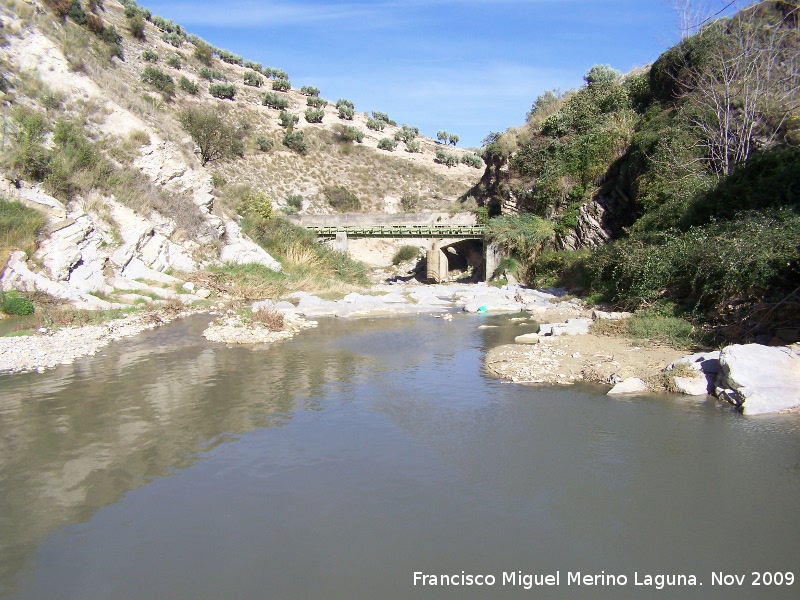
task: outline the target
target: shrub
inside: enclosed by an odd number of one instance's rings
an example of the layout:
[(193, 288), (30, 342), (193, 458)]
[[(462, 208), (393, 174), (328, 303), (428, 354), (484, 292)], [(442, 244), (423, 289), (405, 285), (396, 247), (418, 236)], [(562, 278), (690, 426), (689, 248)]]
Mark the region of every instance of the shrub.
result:
[(410, 140), (406, 142), (406, 151), (412, 153), (421, 153), (422, 151), (420, 143), (418, 140)]
[(339, 106), (338, 109), (338, 118), (348, 120), (353, 120), (355, 112), (353, 108), (345, 106)]
[(45, 0), (45, 2), (51, 9), (59, 18), (64, 19), (67, 15), (71, 8), (73, 4), (73, 0)]
[(279, 116), (279, 122), (281, 126), (286, 128), (290, 132), (299, 121), (299, 116), (286, 111), (282, 111)]
[(262, 67), (261, 63), (253, 62), (255, 61), (245, 60), (243, 66), (248, 69), (250, 69), (259, 73), (261, 72), (263, 67)]
[(394, 266), (398, 265), (403, 262), (419, 257), (419, 248), (415, 246), (409, 245), (402, 245), (398, 250), (393, 256), (391, 261)]
[(264, 194), (260, 192), (254, 193), (250, 192), (238, 206), (237, 211), (240, 215), (254, 217), (265, 220), (271, 219), (273, 215), (273, 210), (272, 201)]
[(267, 77), (273, 79), (281, 79), (288, 80), (288, 76), (286, 72), (280, 69), (269, 67), (265, 67), (261, 72)]
[(234, 100), (236, 91), (236, 87), (232, 84), (214, 83), (209, 86), (209, 93), (216, 98), (223, 99)]
[(385, 121), (379, 120), (373, 118), (369, 118), (366, 124), (367, 128), (373, 130), (378, 131), (382, 131), (385, 127)]
[(148, 48), (143, 51), (142, 55), (142, 59), (148, 62), (158, 62), (159, 56), (157, 52), (152, 49)]
[(150, 85), (162, 93), (165, 99), (171, 98), (175, 92), (175, 84), (173, 78), (156, 67), (147, 66), (143, 71), (141, 77), (142, 81)]
[(18, 202), (9, 202), (0, 196), (0, 252), (20, 249), (31, 255), (35, 249), (37, 236), (42, 227), (46, 224), (46, 218), (42, 213)]
[(254, 312), (251, 317), (251, 323), (260, 323), (269, 331), (276, 332), (283, 331), (285, 327), (285, 319), (283, 313), (271, 307), (269, 308), (262, 308)]
[(161, 37), (161, 39), (176, 48), (180, 48), (184, 40), (183, 36), (176, 33), (172, 33), (164, 32)]
[(226, 159), (242, 155), (243, 149), (240, 132), (234, 127), (228, 124), (220, 112), (210, 107), (191, 107), (183, 110), (179, 116), (179, 121), (199, 147), (200, 151), (201, 164), (204, 165), (211, 161)]
[(379, 140), (377, 145), (378, 149), (381, 149), (389, 151), (394, 151), (397, 145), (397, 143), (394, 139), (390, 138), (383, 138)]
[(67, 12), (66, 16), (71, 20), (79, 25), (83, 25), (86, 24), (86, 14), (81, 4), (78, 0), (72, 1), (72, 3)]
[(142, 41), (146, 39), (145, 28), (145, 20), (140, 13), (137, 13), (132, 16), (128, 17), (127, 21), (128, 29), (132, 36), (137, 39)]
[(459, 165), (459, 159), (458, 155), (447, 152), (441, 148), (437, 148), (435, 157), (434, 161), (441, 164), (444, 164), (449, 167), (453, 167)]
[(358, 143), (362, 143), (364, 138), (364, 132), (358, 128), (354, 126), (350, 126), (343, 129), (341, 133), (342, 140), (350, 141), (354, 141)]
[(549, 222), (529, 213), (517, 215), (505, 215), (490, 219), (487, 230), (486, 237), (491, 240), (496, 241), (513, 253), (524, 262), (532, 262), (536, 256), (554, 236), (554, 232), (552, 226)]
[(258, 136), (255, 141), (256, 148), (262, 152), (268, 152), (273, 149), (274, 145), (274, 141), (272, 138), (264, 136)]
[(360, 201), (356, 195), (346, 188), (342, 186), (327, 186), (323, 188), (323, 194), (330, 206), (340, 212), (351, 212), (360, 210), (361, 206)]
[(242, 66), (243, 64), (243, 58), (240, 56), (223, 49), (218, 49), (217, 53), (220, 59), (224, 62), (230, 64)]
[(404, 124), (401, 129), (395, 132), (394, 136), (395, 140), (407, 142), (413, 140), (418, 136), (419, 130), (417, 127), (406, 125)]
[(212, 81), (218, 80), (221, 81), (226, 81), (226, 77), (224, 73), (216, 69), (212, 69), (207, 67), (202, 67), (198, 72), (198, 76), (205, 79)]
[(199, 87), (197, 83), (191, 80), (184, 76), (181, 76), (178, 82), (180, 89), (192, 95), (196, 95), (199, 91)]
[(329, 103), (325, 100), (316, 96), (311, 96), (307, 98), (307, 106), (319, 109), (323, 109)]
[(169, 57), (166, 62), (167, 65), (178, 70), (182, 69), (182, 65), (180, 59), (177, 55), (176, 55)]
[(312, 123), (322, 123), (324, 115), (324, 110), (310, 108), (305, 111), (304, 115), (307, 122)]
[(287, 206), (297, 211), (302, 210), (303, 199), (302, 195), (298, 194), (294, 194), (287, 196), (286, 201)]
[(17, 296), (15, 294), (5, 293), (2, 296), (2, 304), (0, 304), (0, 310), (8, 315), (21, 316), (26, 316), (34, 313), (34, 305), (29, 299)]
[(449, 134), (448, 136), (448, 140), (451, 145), (456, 146), (459, 140), (460, 139), (458, 135), (454, 134)]
[(263, 105), (274, 109), (283, 110), (288, 108), (290, 102), (288, 97), (278, 94), (274, 92), (267, 92), (264, 97), (263, 101)]
[(335, 105), (337, 109), (343, 107), (348, 108), (352, 110), (354, 110), (355, 107), (353, 102), (347, 99), (338, 99)]
[(392, 121), (386, 113), (378, 111), (372, 111), (372, 117), (377, 120), (381, 121), (387, 124), (392, 124)]
[(417, 194), (413, 194), (407, 193), (402, 196), (401, 201), (401, 205), (404, 212), (412, 212), (418, 208), (420, 202), (420, 198)]
[(260, 87), (263, 83), (263, 78), (259, 74), (252, 70), (250, 70), (245, 72), (244, 77), (244, 84), (253, 87)]
[(437, 133), (437, 141), (443, 144), (447, 144), (449, 137), (449, 135), (447, 131), (442, 130)]
[(461, 158), (461, 163), (465, 164), (474, 168), (481, 168), (483, 164), (481, 157), (475, 153), (466, 153)]
[(194, 42), (194, 49), (193, 54), (196, 59), (206, 66), (210, 66), (213, 58), (213, 50), (211, 46), (198, 38)]
[(306, 85), (301, 87), (300, 92), (303, 96), (304, 95), (311, 97), (318, 97), (320, 92), (319, 88), (314, 87)]
[(113, 25), (107, 27), (103, 27), (101, 31), (98, 32), (97, 37), (107, 45), (110, 51), (110, 57), (117, 56), (120, 60), (124, 60), (124, 50), (122, 44), (122, 36)]
[(302, 155), (308, 154), (308, 146), (302, 131), (293, 131), (287, 130), (287, 131), (283, 139), (283, 144), (290, 149), (295, 151)]
[(49, 154), (43, 144), (45, 135), (48, 130), (47, 123), (42, 115), (20, 108), (13, 113), (12, 120), (15, 130), (12, 135), (14, 142), (13, 149), (7, 156), (8, 165), (15, 174), (19, 174), (24, 178), (42, 182), (48, 172)]
[(291, 89), (291, 83), (286, 79), (275, 79), (272, 83), (272, 89), (276, 91), (287, 92)]

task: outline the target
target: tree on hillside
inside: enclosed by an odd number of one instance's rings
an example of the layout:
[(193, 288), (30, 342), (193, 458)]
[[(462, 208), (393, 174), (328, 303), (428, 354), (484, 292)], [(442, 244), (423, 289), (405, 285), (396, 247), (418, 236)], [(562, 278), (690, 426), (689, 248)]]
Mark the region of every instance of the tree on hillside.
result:
[(456, 146), (460, 138), (457, 134), (449, 134), (448, 136), (448, 140), (451, 145)]
[(754, 8), (740, 14), (725, 25), (728, 29), (721, 42), (712, 47), (704, 65), (691, 70), (680, 83), (686, 118), (698, 138), (708, 167), (719, 176), (727, 176), (738, 165), (744, 164), (758, 146), (770, 147), (784, 130), (788, 120), (798, 112), (800, 93), (800, 61), (797, 50), (797, 28), (785, 26), (784, 22), (770, 23), (759, 17)]
[(206, 107), (190, 107), (183, 110), (179, 116), (180, 123), (190, 135), (199, 148), (201, 164), (205, 165), (211, 161), (231, 158), (243, 155), (243, 145), (240, 132), (234, 127), (228, 124), (220, 112), (212, 108)]
[(437, 133), (437, 141), (443, 144), (447, 144), (448, 143), (449, 135), (447, 131), (442, 130)]

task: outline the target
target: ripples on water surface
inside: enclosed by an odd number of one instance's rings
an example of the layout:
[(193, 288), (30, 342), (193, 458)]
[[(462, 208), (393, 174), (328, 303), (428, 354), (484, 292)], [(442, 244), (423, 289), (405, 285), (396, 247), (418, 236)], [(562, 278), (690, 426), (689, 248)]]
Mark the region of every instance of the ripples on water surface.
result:
[[(196, 317), (112, 346), (99, 355), (47, 373), (0, 377), (0, 595), (15, 598), (210, 598), (609, 597), (797, 597), (800, 582), (789, 588), (711, 588), (711, 572), (747, 574), (755, 570), (800, 572), (800, 522), (796, 515), (800, 489), (800, 420), (796, 415), (748, 419), (715, 405), (652, 395), (612, 401), (599, 386), (542, 387), (507, 384), (482, 375), (482, 352), (527, 330), (501, 317), (458, 316), (451, 322), (426, 317), (321, 321), (320, 328), (273, 347), (251, 349), (209, 344), (199, 337), (207, 319)], [(413, 572), (456, 573), (493, 573), (499, 580), (493, 588), (414, 589)], [(658, 591), (632, 585), (635, 573), (695, 574), (704, 587)], [(561, 573), (561, 587), (529, 590), (499, 585), (502, 572)], [(626, 587), (566, 587), (567, 572), (627, 574)], [(502, 325), (495, 329), (476, 329), (482, 321)]]

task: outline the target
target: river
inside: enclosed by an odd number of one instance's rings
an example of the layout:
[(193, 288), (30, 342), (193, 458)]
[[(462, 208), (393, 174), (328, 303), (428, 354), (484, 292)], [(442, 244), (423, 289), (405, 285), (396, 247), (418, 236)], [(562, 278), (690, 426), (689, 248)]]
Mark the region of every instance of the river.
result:
[[(387, 598), (797, 598), (800, 582), (786, 586), (787, 571), (800, 578), (800, 521), (795, 513), (800, 497), (800, 415), (747, 418), (715, 403), (652, 395), (611, 400), (602, 386), (545, 387), (510, 384), (485, 376), (481, 357), (490, 348), (528, 330), (508, 318), (457, 314), (452, 321), (427, 317), (321, 320), (319, 327), (267, 348), (228, 347), (204, 341), (200, 335), (209, 318), (195, 316), (108, 346), (101, 353), (42, 374), (0, 375), (0, 597), (24, 599)], [(486, 585), (435, 587), (421, 584), (427, 575), (456, 574), (456, 584), (475, 577)], [(753, 586), (753, 572), (781, 573), (782, 586)], [(637, 584), (659, 574), (683, 575), (681, 586)], [(523, 585), (550, 574), (559, 585)], [(574, 577), (596, 576), (592, 586)], [(745, 575), (742, 584), (725, 577)]]

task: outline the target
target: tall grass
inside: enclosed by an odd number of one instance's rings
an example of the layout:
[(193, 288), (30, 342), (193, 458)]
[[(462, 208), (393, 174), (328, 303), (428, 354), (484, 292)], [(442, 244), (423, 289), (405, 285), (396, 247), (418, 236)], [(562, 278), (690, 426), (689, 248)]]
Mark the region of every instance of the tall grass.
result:
[(43, 213), (18, 202), (10, 201), (0, 197), (0, 271), (5, 268), (8, 257), (13, 250), (22, 250), (30, 255), (35, 251), (37, 235), (46, 222), (46, 218)]

